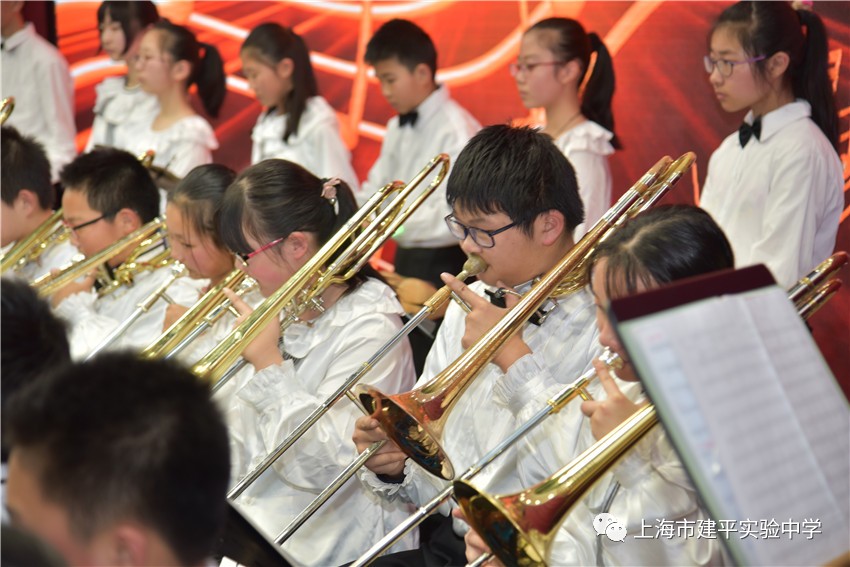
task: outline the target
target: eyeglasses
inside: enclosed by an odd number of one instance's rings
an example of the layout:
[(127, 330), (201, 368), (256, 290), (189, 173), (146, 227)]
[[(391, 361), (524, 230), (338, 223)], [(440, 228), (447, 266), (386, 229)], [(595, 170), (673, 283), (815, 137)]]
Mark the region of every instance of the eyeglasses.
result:
[(246, 266), (247, 266), (250, 259), (280, 243), (284, 241), (288, 237), (281, 237), (249, 253), (234, 253), (237, 258)]
[(526, 63), (516, 62), (512, 62), (509, 66), (509, 70), (512, 76), (516, 76), (520, 73), (527, 74), (533, 71), (537, 66), (562, 65), (566, 63), (563, 61), (551, 61), (549, 62)]
[(77, 225), (73, 226), (68, 223), (64, 221), (62, 222), (65, 226), (70, 232), (75, 233), (84, 228), (100, 221), (110, 216), (112, 216), (111, 215), (103, 214), (96, 218), (89, 221), (84, 222)]
[(507, 230), (515, 226), (517, 223), (513, 222), (498, 229), (492, 230), (487, 230), (475, 227), (469, 227), (460, 222), (450, 213), (444, 219), (451, 234), (462, 241), (469, 235), (477, 245), (483, 248), (491, 248), (495, 246), (494, 236)]
[(730, 77), (733, 72), (735, 64), (736, 65), (751, 63), (767, 59), (764, 55), (739, 61), (733, 61), (722, 59), (714, 59), (707, 55), (704, 58), (704, 64), (706, 72), (710, 75), (716, 67), (722, 77)]

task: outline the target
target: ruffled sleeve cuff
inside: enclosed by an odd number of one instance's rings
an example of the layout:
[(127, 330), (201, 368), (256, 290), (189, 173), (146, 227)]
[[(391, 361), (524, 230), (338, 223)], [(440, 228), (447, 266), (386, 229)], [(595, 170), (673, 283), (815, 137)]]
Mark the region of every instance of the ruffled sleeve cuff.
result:
[(548, 371), (536, 361), (533, 353), (525, 355), (514, 362), (503, 377), (496, 382), (494, 389), (494, 395), (496, 402), (509, 409), (515, 416), (530, 403), (540, 403), (542, 394), (552, 387), (554, 383)]
[(287, 392), (302, 389), (296, 380), (293, 362), (287, 359), (283, 363), (270, 366), (254, 374), (248, 382), (237, 394), (239, 398), (256, 408), (257, 411), (261, 413), (277, 402), (279, 398), (269, 395), (270, 392)]
[(623, 457), (613, 470), (613, 473), (617, 481), (625, 488), (630, 488), (645, 480), (652, 469), (652, 449), (659, 440), (660, 431), (654, 429), (631, 450)]
[(361, 467), (357, 474), (363, 484), (384, 499), (392, 501), (399, 497), (408, 502), (409, 500), (406, 495), (405, 488), (411, 484), (413, 461), (406, 458), (403, 472), (404, 480), (400, 483), (388, 483), (383, 481), (373, 472), (365, 467)]

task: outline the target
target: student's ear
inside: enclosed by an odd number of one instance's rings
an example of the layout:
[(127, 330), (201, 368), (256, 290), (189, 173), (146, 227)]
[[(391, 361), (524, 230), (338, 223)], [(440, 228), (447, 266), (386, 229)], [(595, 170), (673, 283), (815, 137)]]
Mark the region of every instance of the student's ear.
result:
[(16, 214), (21, 217), (26, 218), (36, 212), (41, 210), (38, 197), (35, 193), (27, 189), (21, 189), (13, 202), (13, 208)]
[(766, 69), (770, 77), (774, 79), (779, 79), (785, 74), (790, 64), (790, 58), (788, 54), (782, 50), (773, 55), (767, 60)]
[(301, 259), (309, 256), (311, 240), (309, 234), (299, 231), (297, 231), (290, 234), (284, 244), (284, 248), (287, 250), (288, 256), (296, 260), (301, 260)]
[(557, 75), (559, 81), (563, 84), (568, 84), (571, 82), (578, 82), (582, 71), (582, 65), (578, 58), (575, 58), (560, 66)]
[(428, 84), (433, 82), (434, 80), (431, 69), (426, 63), (420, 63), (415, 66), (413, 71), (413, 75), (417, 83), (422, 84)]
[(172, 78), (176, 81), (188, 81), (191, 74), (191, 64), (185, 60), (179, 60), (172, 65), (170, 73)]
[(104, 534), (97, 536), (98, 540), (95, 545), (99, 548), (98, 555), (108, 562), (101, 563), (123, 567), (130, 567), (147, 565), (151, 563), (149, 534), (139, 526), (128, 523), (123, 523), (111, 528)]
[(276, 72), (279, 78), (283, 79), (287, 79), (291, 77), (293, 73), (294, 69), (294, 61), (290, 58), (284, 58), (279, 61), (275, 67)]
[(113, 224), (119, 229), (122, 234), (127, 235), (140, 228), (143, 224), (139, 215), (131, 209), (127, 208), (123, 208), (114, 216)]
[(535, 228), (542, 244), (548, 246), (558, 243), (563, 236), (567, 226), (562, 212), (552, 209), (539, 215), (535, 221)]

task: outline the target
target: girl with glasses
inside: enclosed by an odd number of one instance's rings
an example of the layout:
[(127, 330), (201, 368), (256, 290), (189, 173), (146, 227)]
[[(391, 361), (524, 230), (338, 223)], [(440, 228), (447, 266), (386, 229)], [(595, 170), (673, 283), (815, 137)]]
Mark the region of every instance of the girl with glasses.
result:
[(154, 165), (165, 168), (178, 177), (183, 177), (196, 166), (212, 162), (212, 150), (218, 149), (218, 143), (212, 128), (206, 120), (195, 112), (190, 101), (189, 87), (195, 84), (206, 114), (217, 117), (226, 92), (223, 62), (217, 49), (211, 45), (198, 42), (194, 34), (186, 28), (162, 19), (147, 31), (141, 41), (136, 67), (138, 78), (143, 90), (155, 96), (159, 103), (159, 112), (134, 131), (132, 151), (138, 155), (148, 150), (155, 150)]
[(97, 11), (98, 27), (100, 35), (100, 50), (110, 57), (112, 61), (126, 63), (127, 75), (106, 78), (95, 87), (96, 93), (92, 131), (84, 151), (89, 151), (98, 145), (128, 149), (132, 144), (135, 128), (149, 120), (159, 112), (159, 104), (155, 96), (141, 89), (135, 64), (140, 41), (147, 27), (159, 20), (157, 8), (152, 1), (129, 2), (109, 0), (101, 3)]
[(310, 171), (325, 176), (339, 175), (351, 186), (356, 188), (357, 178), (351, 164), (351, 156), (341, 137), (339, 122), (335, 111), (319, 93), (316, 79), (310, 59), (309, 50), (303, 39), (291, 29), (283, 27), (276, 23), (264, 23), (253, 29), (243, 43), (240, 52), (244, 74), (259, 103), (265, 108), (253, 129), (251, 162), (256, 163), (269, 158), (285, 159), (300, 164)]
[[(611, 105), (615, 82), (612, 61), (606, 47), (596, 33), (587, 33), (578, 21), (565, 18), (549, 18), (540, 21), (526, 31), (522, 38), (518, 61), (510, 67), (523, 103), (529, 109), (542, 107), (547, 115), (543, 132), (549, 135), (574, 167), (578, 179), (580, 195), (585, 209), (585, 221), (577, 227), (574, 236), (578, 240), (610, 207), (612, 180), (607, 158), (620, 146), (614, 132), (614, 123)], [(596, 61), (590, 70), (591, 54), (596, 54)]]
[(795, 10), (788, 2), (739, 2), (723, 11), (709, 36), (710, 54), (704, 59), (710, 82), (723, 109), (730, 112), (748, 111), (741, 129), (727, 137), (711, 157), (700, 204), (711, 213), (729, 237), (740, 267), (758, 263), (766, 263), (781, 286), (790, 286), (833, 252), (843, 201), (843, 174), (838, 152), (838, 124), (832, 85), (828, 73), (828, 54), (826, 30), (819, 16), (806, 9)]
[[(279, 325), (273, 322), (242, 354), (256, 372), (233, 378), (219, 396), (227, 415), (231, 433), (234, 484), (283, 440), (309, 412), (316, 408), (401, 328), (402, 309), (392, 290), (367, 267), (349, 281), (331, 286), (321, 297), (322, 310), (309, 309), (281, 334)], [(238, 257), (237, 264), (257, 281), (262, 295), (267, 297), (283, 285), (350, 219), (357, 207), (349, 185), (337, 179), (322, 180), (295, 163), (271, 158), (245, 169), (227, 189), (217, 218), (222, 240)], [(350, 441), (356, 419), (363, 414), (347, 399), (340, 400), (281, 459), (244, 492), (237, 504), (270, 538), (274, 538), (357, 455)], [(406, 504), (382, 502), (356, 481), (348, 483), (282, 546), (294, 565), (337, 565), (352, 561), (407, 515)], [(368, 373), (367, 382), (396, 393), (410, 389), (415, 379), (410, 347), (405, 339)], [(252, 310), (237, 299), (233, 303), (244, 316)]]

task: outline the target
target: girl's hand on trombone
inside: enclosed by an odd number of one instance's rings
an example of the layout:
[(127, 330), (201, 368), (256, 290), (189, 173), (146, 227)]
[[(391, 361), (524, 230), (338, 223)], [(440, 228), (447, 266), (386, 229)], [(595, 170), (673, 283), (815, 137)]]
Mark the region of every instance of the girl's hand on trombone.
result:
[(582, 401), (581, 410), (590, 420), (592, 433), (596, 439), (600, 439), (649, 402), (636, 404), (627, 398), (619, 388), (611, 375), (608, 367), (599, 360), (594, 360), (593, 364), (599, 381), (606, 393), (606, 399), (598, 400)]
[[(259, 371), (269, 366), (281, 364), (283, 359), (278, 346), (280, 338), (280, 327), (277, 319), (272, 319), (259, 334), (242, 352), (242, 356)], [(225, 288), (223, 292), (240, 315), (236, 320), (234, 327), (240, 325), (254, 310), (231, 290)]]
[[(92, 291), (96, 280), (96, 276), (95, 272), (91, 272), (77, 281), (73, 281), (60, 288), (54, 292), (50, 299), (51, 305), (55, 308), (67, 298), (78, 293)], [(58, 273), (59, 269), (53, 269), (51, 273)]]
[[(486, 553), (491, 553), (490, 549), (476, 531), (470, 528), (464, 536), (466, 547), (465, 553), (467, 562), (472, 563), (478, 559), (482, 555)], [(503, 563), (494, 557), (493, 559), (484, 563), (482, 567), (503, 567)], [(453, 509), (452, 516), (466, 522), (465, 517), (462, 509), (458, 507)]]
[(387, 441), (364, 465), (375, 474), (399, 478), (403, 473), (406, 456), (393, 441), (388, 441), (385, 433), (379, 426), (379, 422), (370, 416), (363, 416), (356, 420), (352, 438), (356, 446), (358, 454), (363, 452), (374, 443), (381, 441)]
[(182, 315), (189, 311), (189, 307), (184, 306), (176, 303), (167, 305), (164, 319), (163, 330), (164, 331), (171, 327)]
[[(465, 331), (462, 340), (462, 346), (467, 349), (504, 317), (506, 311), (518, 303), (519, 299), (514, 293), (505, 294), (506, 308), (497, 307), (471, 290), (462, 282), (450, 274), (444, 272), (441, 276), (444, 283), (469, 305), (472, 310), (466, 315), (465, 324)], [(521, 357), (532, 352), (519, 335), (515, 335), (503, 345), (493, 360), (503, 372), (507, 372), (511, 365)], [(510, 289), (501, 282), (497, 282), (501, 288)]]

